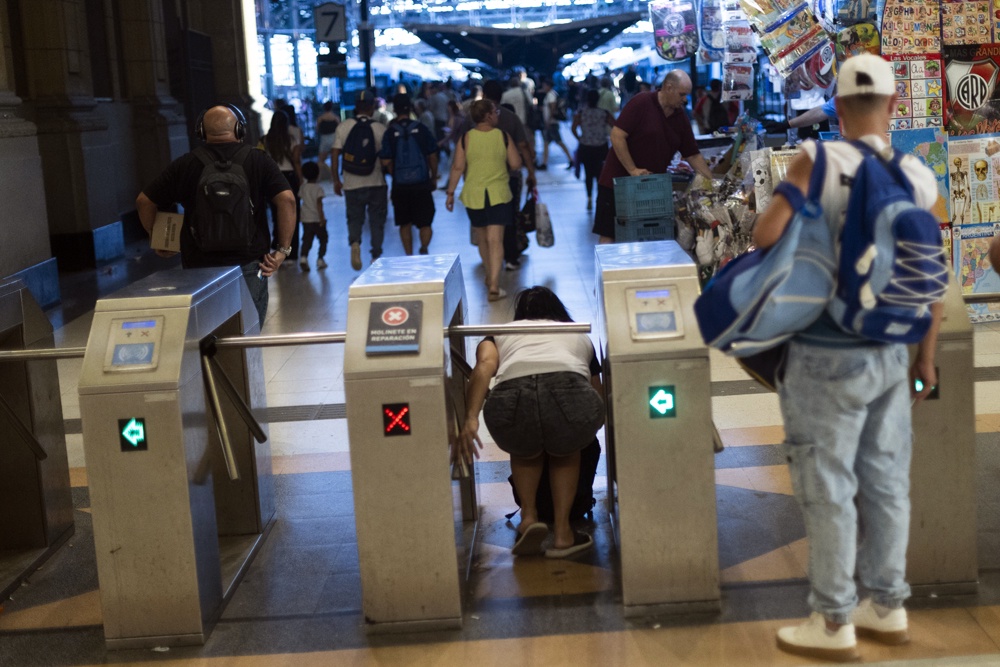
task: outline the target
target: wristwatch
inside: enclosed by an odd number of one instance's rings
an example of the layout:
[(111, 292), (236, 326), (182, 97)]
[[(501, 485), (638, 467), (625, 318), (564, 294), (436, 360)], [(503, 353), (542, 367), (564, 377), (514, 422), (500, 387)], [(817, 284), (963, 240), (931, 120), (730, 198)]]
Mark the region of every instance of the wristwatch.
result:
[(287, 257), (291, 255), (292, 249), (291, 245), (285, 247), (277, 246), (275, 249), (283, 254)]

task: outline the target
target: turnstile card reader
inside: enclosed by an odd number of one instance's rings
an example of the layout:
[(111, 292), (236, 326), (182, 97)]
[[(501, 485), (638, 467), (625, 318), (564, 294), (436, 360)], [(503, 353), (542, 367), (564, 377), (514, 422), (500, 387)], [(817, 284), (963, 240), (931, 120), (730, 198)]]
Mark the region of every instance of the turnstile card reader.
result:
[(976, 509), (977, 499), (973, 329), (957, 282), (952, 274), (944, 304), (944, 317), (940, 328), (935, 359), (938, 374), (937, 397), (926, 399), (913, 407), (913, 448), (910, 478), (911, 520), (907, 564), (907, 579), (916, 595), (938, 595), (976, 593), (978, 574)]
[(696, 265), (674, 240), (597, 246), (596, 261), (601, 341), (609, 415), (606, 422), (609, 509), (620, 554), (623, 602), (626, 616), (659, 613), (682, 613), (718, 610), (720, 597), (709, 356), (698, 329), (692, 306), (700, 291)]
[[(139, 281), (97, 302), (79, 383), (82, 429), (88, 472), (106, 644), (112, 649), (203, 643), (226, 595), (232, 591), (274, 517), (269, 444), (255, 441), (246, 425), (223, 412), (232, 444), (232, 460), (240, 479), (232, 481), (207, 407), (200, 342), (210, 335), (242, 335), (259, 332), (257, 313), (238, 267), (165, 271)], [(251, 411), (265, 408), (262, 354), (257, 348), (219, 350), (217, 360)]]
[[(0, 601), (6, 597), (72, 535), (74, 526), (68, 462), (57, 363), (54, 359), (0, 362), (0, 427), (6, 435), (0, 441)], [(13, 280), (0, 285), (0, 350), (52, 349), (54, 342), (52, 326), (23, 283)]]
[(464, 399), (464, 379), (452, 370), (451, 345), (464, 345), (464, 338), (451, 342), (444, 328), (465, 322), (466, 310), (464, 283), (457, 254), (379, 259), (350, 286), (344, 369), (346, 403), (364, 615), (368, 632), (381, 632), (459, 628), (462, 623), (460, 560), (458, 556), (455, 503), (448, 448), (457, 431), (457, 418), (464, 418), (464, 407), (453, 404)]

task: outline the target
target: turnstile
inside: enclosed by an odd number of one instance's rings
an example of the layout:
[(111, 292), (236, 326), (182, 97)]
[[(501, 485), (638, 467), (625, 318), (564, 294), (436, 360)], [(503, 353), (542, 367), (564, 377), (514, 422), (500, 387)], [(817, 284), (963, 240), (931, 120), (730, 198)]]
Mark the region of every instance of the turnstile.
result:
[(718, 547), (709, 358), (693, 313), (693, 304), (700, 292), (696, 265), (674, 240), (597, 246), (596, 258), (601, 344), (608, 411), (606, 426), (609, 510), (620, 555), (623, 605), (626, 616), (660, 613), (682, 613), (719, 610), (720, 602)]
[(977, 503), (973, 327), (968, 317), (959, 286), (952, 275), (945, 301), (945, 311), (940, 330), (935, 358), (938, 374), (938, 391), (913, 408), (914, 441), (911, 469), (911, 514), (910, 537), (907, 558), (907, 578), (915, 595), (939, 595), (973, 593), (977, 591), (978, 573), (976, 509)]
[[(249, 413), (266, 407), (261, 350), (254, 348), (219, 349), (212, 362), (199, 349), (208, 336), (238, 336), (259, 332), (257, 313), (238, 267), (163, 271), (97, 302), (79, 383), (82, 428), (90, 489), (96, 553), (106, 642), (110, 649), (204, 643), (213, 624), (262, 541), (275, 516), (270, 451), (265, 435)], [(215, 387), (226, 388), (229, 401), (219, 400)], [(211, 416), (221, 410), (221, 419)]]
[[(4, 599), (73, 534), (73, 512), (57, 363), (53, 358), (0, 363), (0, 427), (6, 435), (0, 439), (0, 600)], [(50, 349), (54, 343), (52, 326), (23, 283), (15, 280), (0, 285), (0, 350)]]
[(462, 482), (451, 482), (448, 445), (458, 433), (458, 420), (464, 418), (464, 380), (452, 361), (452, 345), (464, 354), (464, 338), (444, 333), (446, 327), (462, 324), (466, 317), (465, 289), (457, 254), (379, 259), (350, 286), (344, 369), (346, 404), (362, 592), (362, 606), (368, 632), (381, 632), (459, 628), (462, 624), (461, 587), (470, 569), (477, 514), (474, 474)]

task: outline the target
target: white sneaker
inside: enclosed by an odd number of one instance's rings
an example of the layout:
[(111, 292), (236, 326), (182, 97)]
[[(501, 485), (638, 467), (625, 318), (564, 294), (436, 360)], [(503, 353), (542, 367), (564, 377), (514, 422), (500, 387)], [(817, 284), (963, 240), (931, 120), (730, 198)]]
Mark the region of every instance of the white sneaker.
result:
[(905, 608), (890, 609), (874, 603), (870, 597), (861, 602), (851, 615), (851, 621), (856, 627), (857, 635), (866, 638), (888, 645), (900, 645), (909, 642), (907, 614)]
[(318, 258), (316, 265), (317, 269), (324, 269), (328, 267), (328, 265), (323, 258)]
[(780, 628), (777, 634), (777, 643), (779, 648), (786, 652), (802, 656), (840, 662), (856, 662), (860, 660), (853, 624), (845, 624), (835, 632), (827, 630), (825, 617), (818, 612), (813, 612), (809, 619), (799, 625)]
[(309, 271), (310, 269), (307, 258), (304, 256), (299, 256), (298, 263), (301, 270), (305, 271)]

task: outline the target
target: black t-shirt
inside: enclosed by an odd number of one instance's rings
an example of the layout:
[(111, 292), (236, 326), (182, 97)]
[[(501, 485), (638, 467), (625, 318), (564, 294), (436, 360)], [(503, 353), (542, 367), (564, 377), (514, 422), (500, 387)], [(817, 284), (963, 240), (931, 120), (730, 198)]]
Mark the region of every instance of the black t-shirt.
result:
[[(204, 165), (196, 155), (188, 153), (175, 160), (151, 183), (142, 192), (161, 209), (166, 209), (178, 202), (184, 207), (185, 213), (180, 239), (182, 265), (186, 268), (242, 265), (261, 258), (270, 251), (271, 239), (267, 218), (268, 203), (280, 192), (291, 189), (288, 182), (272, 158), (263, 151), (251, 149), (243, 165), (249, 182), (256, 226), (256, 233), (250, 248), (244, 253), (203, 253), (197, 246), (189, 228), (189, 218)], [(224, 159), (230, 159), (244, 143), (203, 144)]]

